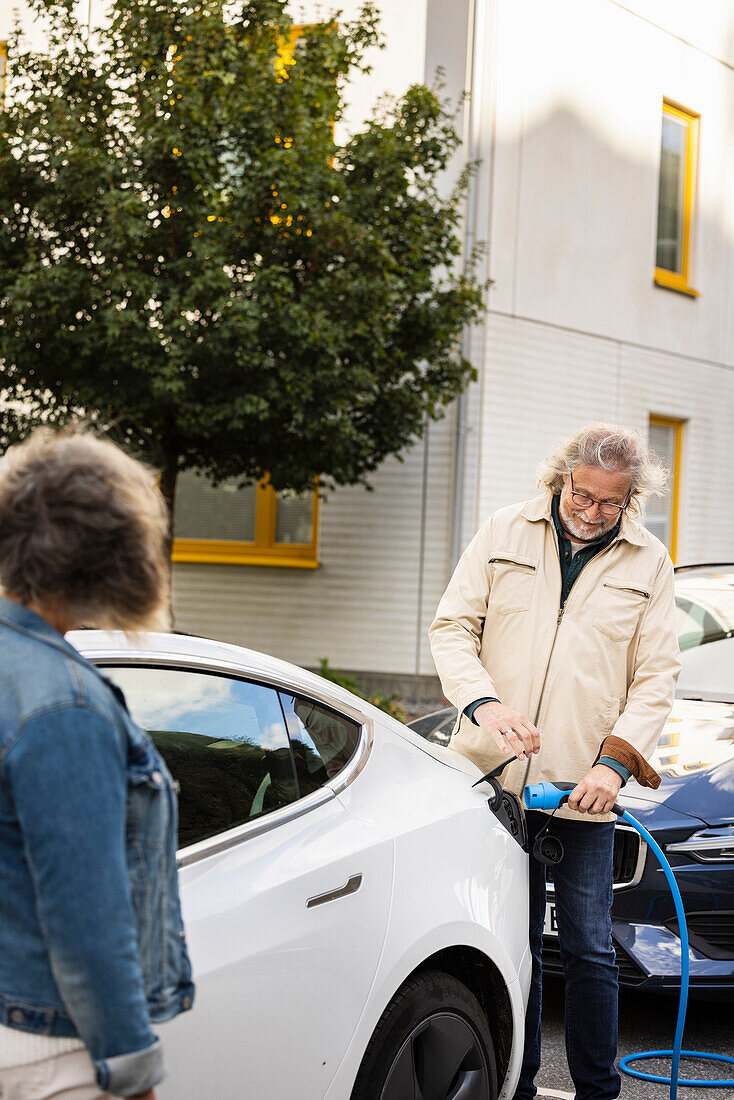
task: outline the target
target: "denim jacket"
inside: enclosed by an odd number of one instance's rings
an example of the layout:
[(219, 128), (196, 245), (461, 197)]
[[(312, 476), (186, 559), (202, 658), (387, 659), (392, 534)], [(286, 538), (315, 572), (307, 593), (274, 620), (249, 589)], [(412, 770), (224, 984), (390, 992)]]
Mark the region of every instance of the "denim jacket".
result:
[(191, 1007), (194, 991), (182, 923), (175, 857), (177, 822), (176, 798), (171, 777), (148, 737), (132, 721), (117, 690), (43, 619), (19, 604), (0, 597), (0, 1024), (52, 1036), (80, 1036), (94, 1061), (98, 1087), (124, 1097), (145, 1091), (164, 1077), (161, 1045), (150, 1026)]

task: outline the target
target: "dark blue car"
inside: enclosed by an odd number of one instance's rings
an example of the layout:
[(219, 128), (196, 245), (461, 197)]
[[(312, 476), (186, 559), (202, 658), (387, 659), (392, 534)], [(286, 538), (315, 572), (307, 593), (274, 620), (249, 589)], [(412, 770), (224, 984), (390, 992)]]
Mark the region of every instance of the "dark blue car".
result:
[[(630, 781), (619, 798), (624, 807), (642, 823), (665, 851), (681, 891), (689, 927), (691, 995), (734, 1001), (734, 565), (689, 567), (676, 571), (676, 604), (683, 665), (674, 708), (661, 736), (652, 763), (663, 778), (656, 792)], [(654, 855), (630, 826), (617, 824), (615, 836), (613, 931), (621, 985), (656, 992), (677, 992), (680, 982), (680, 943), (672, 896)], [(415, 730), (436, 743), (447, 745), (456, 719), (455, 708), (449, 706), (410, 723)], [(548, 973), (561, 973), (551, 880), (544, 936), (544, 966)]]
[[(652, 792), (630, 783), (620, 801), (654, 836), (672, 865), (684, 901), (690, 946), (691, 993), (734, 1000), (734, 757), (687, 777), (664, 777), (659, 789)], [(631, 888), (616, 890), (612, 912), (614, 937), (622, 984), (659, 992), (678, 990), (680, 969), (680, 943), (672, 896), (654, 855), (647, 851), (638, 880)]]

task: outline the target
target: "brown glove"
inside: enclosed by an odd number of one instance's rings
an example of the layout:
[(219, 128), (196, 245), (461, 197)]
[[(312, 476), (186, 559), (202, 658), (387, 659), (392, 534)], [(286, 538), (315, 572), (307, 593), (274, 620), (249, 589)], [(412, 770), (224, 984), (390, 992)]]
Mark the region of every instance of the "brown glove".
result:
[(661, 778), (658, 774), (638, 751), (625, 740), (614, 735), (609, 735), (602, 742), (594, 764), (598, 763), (600, 757), (607, 756), (619, 762), (627, 768), (640, 785), (656, 789), (660, 784)]

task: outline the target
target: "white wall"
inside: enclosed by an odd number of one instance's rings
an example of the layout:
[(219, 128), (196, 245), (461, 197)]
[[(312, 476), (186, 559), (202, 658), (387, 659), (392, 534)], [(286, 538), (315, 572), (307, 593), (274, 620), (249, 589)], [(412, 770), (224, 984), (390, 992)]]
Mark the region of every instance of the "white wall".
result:
[[(719, 1), (697, 7), (695, 27), (684, 4), (622, 4), (607, 0), (496, 0), (493, 29), (494, 75), (482, 103), (485, 158), (491, 166), (488, 271), (494, 280), (484, 340), (482, 380), (469, 396), (470, 438), (464, 520), (465, 541), (490, 510), (535, 493), (535, 466), (557, 441), (591, 419), (617, 420), (646, 431), (650, 413), (685, 419), (678, 561), (730, 558), (734, 544), (734, 501), (729, 474), (734, 456), (730, 429), (734, 407), (734, 330), (730, 316), (734, 273), (734, 70), (734, 6)], [(690, 298), (653, 285), (662, 97), (673, 98), (702, 116), (692, 281), (701, 297)]]
[[(363, 119), (367, 118), (379, 98), (384, 95), (400, 96), (412, 84), (423, 80), (426, 31), (426, 0), (378, 0), (376, 5), (381, 17), (380, 30), (388, 48), (371, 50), (366, 59), (372, 67), (371, 73), (357, 76), (347, 94), (348, 109), (342, 124), (336, 131), (336, 141), (342, 140), (347, 133), (359, 127)], [(297, 0), (288, 5), (295, 21), (305, 24), (325, 19), (332, 11), (341, 11), (340, 22), (347, 23), (355, 18), (364, 0), (342, 0), (332, 3), (325, 3), (321, 0)]]
[[(734, 248), (734, 72), (724, 64), (660, 30), (609, 0), (499, 0), (495, 167), (490, 274), (497, 280), (490, 301), (494, 310), (699, 357), (715, 363), (734, 362), (734, 334), (728, 319)], [(662, 101), (664, 95), (701, 114), (700, 164), (692, 279), (701, 299), (687, 299), (653, 284)], [(729, 39), (734, 35), (734, 7), (728, 4)], [(705, 23), (707, 5), (698, 5), (697, 13)], [(721, 24), (724, 5), (712, 3)]]

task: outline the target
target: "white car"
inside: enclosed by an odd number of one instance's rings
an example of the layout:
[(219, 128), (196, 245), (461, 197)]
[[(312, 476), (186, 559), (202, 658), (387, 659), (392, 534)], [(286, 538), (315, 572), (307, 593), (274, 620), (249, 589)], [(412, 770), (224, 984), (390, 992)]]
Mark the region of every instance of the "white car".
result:
[(524, 1018), (531, 966), (527, 937), (527, 862), (509, 806), (491, 811), (486, 784), (472, 787), (479, 774), (470, 762), (424, 738), (336, 685), (279, 660), (229, 645), (180, 635), (145, 635), (134, 644), (119, 634), (80, 630), (68, 639), (122, 689), (133, 717), (151, 734), (180, 787), (179, 857), (183, 910), (197, 991), (194, 1010), (156, 1028), (164, 1043), (169, 1076), (157, 1091), (162, 1100), (430, 1100), (492, 1100), (512, 1096), (521, 1064)]

